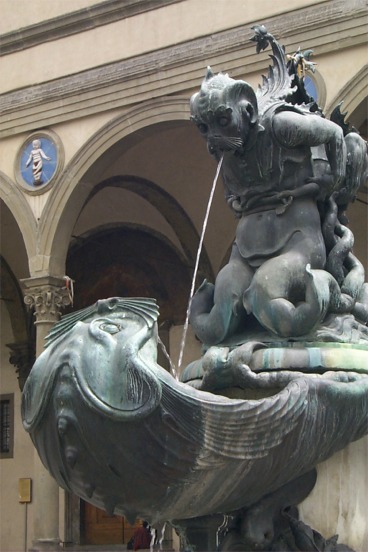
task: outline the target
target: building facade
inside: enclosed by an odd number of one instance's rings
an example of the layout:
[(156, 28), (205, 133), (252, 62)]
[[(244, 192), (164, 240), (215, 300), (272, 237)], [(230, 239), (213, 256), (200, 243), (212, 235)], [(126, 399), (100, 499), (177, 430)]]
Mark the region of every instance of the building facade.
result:
[[(8, 552), (82, 544), (122, 544), (128, 541), (133, 530), (123, 518), (109, 516), (59, 489), (44, 469), (20, 420), (21, 390), (35, 356), (41, 353), (45, 336), (62, 313), (87, 306), (98, 299), (111, 296), (156, 297), (160, 307), (160, 336), (175, 363), (178, 357), (199, 240), (216, 167), (190, 118), (189, 97), (198, 89), (208, 65), (257, 86), (270, 63), (267, 51), (256, 55), (251, 27), (262, 22), (291, 55), (299, 48), (313, 49), (316, 72), (310, 76), (313, 93), (327, 116), (342, 101), (347, 120), (367, 139), (367, 10), (365, 0), (281, 0), (277, 2), (240, 0), (85, 0), (52, 1), (0, 0), (0, 63), (2, 79), (0, 85), (1, 349), (0, 385), (2, 421), (0, 470), (1, 478), (1, 550)], [(367, 440), (360, 440), (319, 467), (318, 485), (301, 508), (304, 519), (327, 537), (339, 532), (340, 540), (361, 551), (368, 548), (368, 531), (365, 520), (367, 505)], [(225, 203), (219, 182), (210, 213), (199, 267), (198, 284), (204, 277), (212, 281), (230, 253), (236, 222)], [(355, 240), (354, 252), (367, 269), (367, 190), (362, 189), (348, 213)], [(183, 364), (201, 355), (197, 340), (188, 334)], [(166, 533), (171, 546), (177, 546), (174, 534)]]

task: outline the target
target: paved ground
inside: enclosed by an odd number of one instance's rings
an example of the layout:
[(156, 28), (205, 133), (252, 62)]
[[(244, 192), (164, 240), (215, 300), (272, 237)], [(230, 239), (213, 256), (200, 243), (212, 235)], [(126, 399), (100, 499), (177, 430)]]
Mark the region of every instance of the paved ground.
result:
[(68, 546), (70, 545), (66, 545), (60, 550), (65, 550), (65, 552), (121, 552), (127, 550), (126, 545), (74, 545)]

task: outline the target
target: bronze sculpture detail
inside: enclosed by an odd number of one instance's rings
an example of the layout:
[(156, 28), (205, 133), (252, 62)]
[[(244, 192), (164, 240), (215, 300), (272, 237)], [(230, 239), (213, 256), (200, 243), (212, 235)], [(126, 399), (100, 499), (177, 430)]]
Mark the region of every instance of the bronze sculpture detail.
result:
[[(192, 119), (207, 141), (209, 152), (221, 162), (226, 199), (239, 221), (230, 260), (217, 277), (215, 285), (203, 282), (193, 299), (190, 320), (205, 349), (202, 358), (185, 368), (181, 383), (156, 363), (158, 307), (153, 299), (112, 298), (62, 318), (49, 335), (46, 349), (36, 362), (23, 390), (22, 419), (46, 467), (61, 486), (111, 513), (126, 514), (131, 521), (139, 516), (154, 524), (168, 520), (189, 539), (193, 523), (215, 528), (218, 550), (349, 550), (334, 537), (326, 540), (299, 520), (295, 506), (315, 485), (315, 465), (367, 433), (368, 381), (368, 290), (362, 265), (352, 252), (353, 236), (347, 226), (346, 209), (367, 174), (367, 146), (358, 134), (328, 119), (304, 91), (301, 73), (285, 61), (283, 49), (262, 25), (254, 28), (258, 52), (271, 44), (273, 65), (257, 95), (248, 84), (208, 70), (200, 91), (191, 98)], [(139, 493), (130, 483), (139, 480)]]
[(222, 169), (226, 200), (239, 219), (234, 245), (229, 262), (218, 275), (214, 286), (205, 281), (193, 299), (190, 321), (197, 335), (205, 344), (213, 345), (225, 342), (238, 333), (246, 330), (246, 314), (252, 314), (262, 326), (274, 335), (289, 338), (307, 335), (318, 329), (329, 314), (351, 314), (363, 325), (368, 321), (368, 291), (364, 281), (364, 269), (351, 252), (352, 242), (351, 232), (344, 226), (344, 212), (366, 175), (367, 161), (366, 143), (357, 133), (349, 133), (344, 139), (343, 128), (325, 118), (319, 109), (312, 110), (313, 104), (294, 104), (293, 77), (288, 74), (283, 51), (273, 37), (261, 27), (256, 27), (256, 39), (264, 45), (271, 42), (275, 68), (257, 95), (246, 82), (233, 80), (225, 74), (214, 75), (209, 68), (200, 91), (191, 98), (192, 118), (207, 142), (209, 152), (218, 160), (223, 156)]

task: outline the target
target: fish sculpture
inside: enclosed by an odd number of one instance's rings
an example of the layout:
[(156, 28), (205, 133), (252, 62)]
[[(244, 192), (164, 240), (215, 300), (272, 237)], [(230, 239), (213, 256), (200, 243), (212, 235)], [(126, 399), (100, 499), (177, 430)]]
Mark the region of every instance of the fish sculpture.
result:
[[(220, 513), (229, 513), (254, 504), (267, 494), (308, 472), (335, 452), (368, 433), (368, 351), (366, 346), (356, 345), (353, 352), (359, 360), (357, 369), (347, 370), (337, 362), (332, 369), (317, 361), (315, 369), (305, 373), (298, 366), (281, 369), (267, 367), (268, 347), (246, 346), (242, 354), (239, 348), (226, 352), (228, 360), (221, 365), (231, 387), (248, 394), (248, 398), (228, 398), (224, 389), (209, 392), (179, 381), (157, 363), (157, 326), (158, 310), (155, 300), (142, 298), (112, 298), (99, 301), (92, 307), (64, 316), (49, 334), (46, 348), (37, 360), (25, 385), (22, 400), (23, 427), (28, 431), (44, 465), (60, 486), (112, 514), (126, 515), (129, 521), (140, 517), (154, 524), (167, 520), (181, 520)], [(208, 350), (204, 371), (215, 373), (225, 349)]]

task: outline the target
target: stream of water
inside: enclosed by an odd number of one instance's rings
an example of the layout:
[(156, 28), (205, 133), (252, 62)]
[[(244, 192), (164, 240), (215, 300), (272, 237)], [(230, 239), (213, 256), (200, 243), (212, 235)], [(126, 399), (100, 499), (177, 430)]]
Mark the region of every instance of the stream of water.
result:
[(203, 243), (205, 233), (208, 221), (210, 211), (215, 191), (223, 160), (223, 155), (218, 164), (216, 173), (213, 182), (212, 187), (207, 206), (207, 208), (203, 224), (202, 229), (200, 240), (198, 248), (195, 266), (193, 274), (192, 282), (186, 315), (179, 355), (177, 370), (180, 372), (183, 356), (187, 334), (192, 301), (193, 298), (196, 280), (199, 264)]

